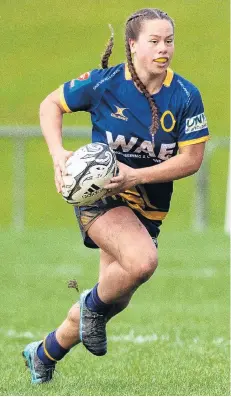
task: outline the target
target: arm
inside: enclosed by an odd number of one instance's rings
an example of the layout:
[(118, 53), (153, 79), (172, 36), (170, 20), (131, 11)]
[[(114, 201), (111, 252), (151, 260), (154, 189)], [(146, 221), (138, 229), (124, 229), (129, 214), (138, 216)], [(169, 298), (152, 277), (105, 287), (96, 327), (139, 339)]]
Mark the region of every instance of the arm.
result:
[(92, 80), (91, 72), (85, 73), (78, 78), (66, 82), (58, 89), (47, 96), (40, 106), (40, 120), (42, 131), (46, 141), (54, 163), (55, 173), (55, 181), (58, 192), (61, 192), (61, 187), (63, 183), (61, 175), (66, 173), (65, 166), (66, 161), (73, 153), (73, 152), (65, 150), (62, 145), (62, 122), (63, 114), (74, 112), (81, 110), (86, 111), (90, 111), (91, 107), (97, 99), (92, 86), (96, 83), (97, 79), (101, 78), (101, 74), (96, 70), (95, 73), (97, 78)]
[(63, 114), (66, 111), (62, 108), (59, 97), (59, 88), (46, 97), (43, 101), (40, 106), (40, 123), (43, 135), (47, 143), (50, 154), (52, 155), (58, 150), (62, 148), (62, 124)]
[(204, 142), (181, 147), (179, 150), (179, 154), (160, 164), (150, 167), (143, 168), (136, 170), (137, 175), (138, 183), (142, 184), (149, 183), (156, 183), (167, 182), (183, 178), (193, 174), (198, 171), (201, 165), (203, 158), (205, 146)]
[(137, 184), (162, 183), (180, 179), (193, 174), (198, 171), (202, 162), (204, 153), (205, 143), (208, 139), (208, 134), (207, 121), (204, 113), (204, 109), (201, 97), (199, 91), (194, 87), (186, 104), (182, 114), (178, 122), (178, 130), (177, 130), (179, 150), (179, 154), (159, 164), (149, 167), (141, 168), (137, 170), (133, 170), (123, 164), (119, 164), (120, 172), (118, 177), (112, 179), (113, 184), (109, 184), (105, 187), (108, 189), (116, 190), (121, 192)]
[(52, 157), (54, 166), (55, 174), (55, 181), (56, 187), (58, 192), (61, 192), (61, 187), (63, 183), (62, 178), (62, 174), (65, 174), (65, 163), (68, 158), (72, 155), (72, 152), (64, 149), (62, 145), (62, 125), (63, 113), (67, 112), (63, 108), (60, 101), (60, 93), (59, 88), (46, 97), (40, 106), (40, 123), (43, 135), (45, 139), (48, 146), (49, 151)]
[(113, 194), (124, 191), (138, 184), (159, 183), (167, 182), (183, 178), (193, 174), (198, 171), (202, 162), (205, 148), (205, 142), (184, 146), (179, 149), (179, 154), (171, 158), (160, 164), (149, 167), (134, 169), (122, 163), (119, 163), (119, 168), (120, 172), (118, 176), (112, 178), (109, 184), (104, 187), (110, 190), (112, 195)]

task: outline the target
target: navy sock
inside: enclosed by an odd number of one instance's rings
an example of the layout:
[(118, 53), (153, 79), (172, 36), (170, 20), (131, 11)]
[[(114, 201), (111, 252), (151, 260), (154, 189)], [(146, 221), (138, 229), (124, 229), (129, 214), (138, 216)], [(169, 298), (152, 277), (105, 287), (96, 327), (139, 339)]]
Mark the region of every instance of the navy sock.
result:
[(45, 339), (43, 343), (38, 347), (37, 353), (39, 358), (45, 365), (49, 365), (54, 364), (54, 362), (61, 360), (69, 351), (69, 349), (64, 349), (58, 342), (55, 335), (56, 331), (54, 331), (48, 335)]
[(87, 295), (86, 300), (86, 306), (92, 311), (96, 312), (100, 314), (107, 314), (113, 305), (114, 304), (107, 304), (105, 303), (99, 298), (97, 290), (98, 284), (96, 284), (90, 293)]

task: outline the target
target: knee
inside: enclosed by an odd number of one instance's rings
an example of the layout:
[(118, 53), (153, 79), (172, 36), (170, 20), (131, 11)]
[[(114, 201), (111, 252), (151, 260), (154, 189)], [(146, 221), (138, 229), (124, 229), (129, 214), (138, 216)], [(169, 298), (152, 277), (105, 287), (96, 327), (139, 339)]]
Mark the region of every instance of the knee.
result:
[(156, 269), (158, 264), (157, 258), (152, 258), (148, 261), (142, 262), (142, 263), (139, 268), (138, 276), (141, 284), (145, 282), (152, 276)]
[(156, 250), (150, 250), (150, 252), (148, 253), (143, 254), (140, 258), (136, 258), (134, 262), (135, 262), (132, 267), (131, 265), (132, 273), (133, 277), (135, 280), (136, 285), (139, 285), (147, 281), (153, 274), (157, 267), (158, 263), (157, 253)]

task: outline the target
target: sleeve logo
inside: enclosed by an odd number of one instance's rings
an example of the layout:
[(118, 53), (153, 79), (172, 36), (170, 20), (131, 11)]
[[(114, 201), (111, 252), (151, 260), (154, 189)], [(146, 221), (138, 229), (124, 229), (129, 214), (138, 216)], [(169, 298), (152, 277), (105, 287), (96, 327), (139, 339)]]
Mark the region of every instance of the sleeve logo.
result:
[(70, 90), (74, 91), (74, 90), (78, 89), (83, 86), (89, 84), (91, 80), (91, 76), (90, 72), (87, 72), (83, 74), (79, 76), (79, 77), (72, 80), (70, 82), (69, 86)]
[(87, 80), (90, 76), (90, 72), (87, 72), (83, 74), (78, 77), (77, 80), (84, 81), (82, 80)]
[(205, 128), (207, 128), (207, 121), (204, 112), (202, 113), (197, 115), (193, 117), (189, 118), (186, 119), (186, 123), (185, 134), (188, 134), (199, 131)]

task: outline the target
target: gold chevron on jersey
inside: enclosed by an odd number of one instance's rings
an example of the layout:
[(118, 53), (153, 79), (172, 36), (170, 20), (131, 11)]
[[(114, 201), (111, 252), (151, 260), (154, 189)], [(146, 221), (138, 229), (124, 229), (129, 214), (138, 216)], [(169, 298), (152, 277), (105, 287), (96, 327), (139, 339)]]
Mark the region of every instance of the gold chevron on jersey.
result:
[(131, 188), (131, 189), (119, 194), (127, 203), (130, 208), (134, 209), (144, 216), (146, 218), (152, 220), (159, 220), (157, 221), (163, 220), (166, 216), (168, 212), (169, 211), (162, 211), (158, 208), (152, 204), (150, 202), (146, 192), (143, 186), (139, 185), (139, 187), (140, 193), (139, 193), (137, 188), (135, 187)]

